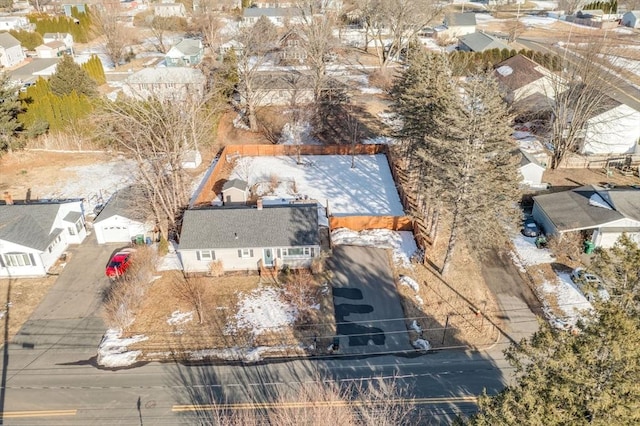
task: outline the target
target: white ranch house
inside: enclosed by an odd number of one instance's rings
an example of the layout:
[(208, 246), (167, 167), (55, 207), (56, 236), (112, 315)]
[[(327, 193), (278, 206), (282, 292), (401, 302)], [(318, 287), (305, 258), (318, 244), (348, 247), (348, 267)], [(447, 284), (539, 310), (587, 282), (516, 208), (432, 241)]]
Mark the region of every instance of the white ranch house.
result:
[(211, 270), (212, 261), (220, 261), (224, 271), (259, 270), (263, 267), (274, 268), (281, 268), (286, 265), (292, 268), (309, 267), (314, 257), (320, 256), (320, 241), (318, 223), (318, 211), (316, 205), (283, 205), (260, 208), (245, 207), (231, 208), (210, 208), (187, 210), (184, 215), (178, 250), (185, 273), (205, 273)]
[(5, 196), (5, 204), (0, 204), (0, 261), (0, 277), (29, 277), (44, 276), (68, 248), (70, 244), (80, 244), (87, 236), (81, 200), (75, 200), (51, 202), (47, 201), (19, 202), (13, 202), (10, 196)]

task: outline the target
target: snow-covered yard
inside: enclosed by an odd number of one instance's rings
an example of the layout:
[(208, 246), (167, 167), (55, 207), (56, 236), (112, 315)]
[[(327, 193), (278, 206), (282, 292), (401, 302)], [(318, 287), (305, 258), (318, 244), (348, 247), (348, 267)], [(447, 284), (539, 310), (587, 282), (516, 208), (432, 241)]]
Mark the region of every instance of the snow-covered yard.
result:
[(284, 300), (282, 291), (273, 287), (261, 287), (248, 294), (243, 295), (238, 304), (238, 310), (232, 322), (228, 324), (225, 330), (225, 334), (233, 335), (242, 330), (249, 331), (253, 336), (257, 336), (269, 331), (279, 331), (286, 327), (293, 325), (298, 317), (298, 307)]
[[(538, 287), (538, 295), (542, 300), (544, 312), (552, 326), (562, 329), (572, 329), (583, 314), (592, 311), (592, 305), (572, 281), (569, 273), (554, 270), (556, 277), (551, 280), (545, 278)], [(517, 234), (512, 240), (515, 250), (511, 254), (514, 264), (519, 267), (521, 272), (527, 272), (527, 267), (533, 267), (537, 265), (550, 264), (556, 261), (556, 258), (550, 250), (535, 248), (535, 238), (525, 237)]]
[(411, 231), (393, 231), (385, 229), (366, 230), (359, 232), (354, 231), (344, 228), (340, 228), (332, 231), (331, 236), (332, 243), (336, 245), (351, 245), (373, 247), (392, 250), (394, 261), (398, 264), (405, 267), (410, 267), (410, 263), (411, 257), (417, 252), (417, 246)]
[[(296, 157), (245, 157), (239, 160), (230, 177), (246, 180), (260, 195), (286, 199), (301, 198), (315, 199), (324, 207), (328, 204), (331, 214), (336, 216), (345, 215), (386, 215), (399, 216), (404, 215), (403, 208), (392, 177), (388, 162), (384, 155), (358, 155), (355, 159), (355, 167), (351, 168), (352, 157), (347, 155), (322, 155), (320, 156), (301, 156), (301, 164), (297, 164)], [(272, 187), (273, 177), (279, 182), (276, 187)]]

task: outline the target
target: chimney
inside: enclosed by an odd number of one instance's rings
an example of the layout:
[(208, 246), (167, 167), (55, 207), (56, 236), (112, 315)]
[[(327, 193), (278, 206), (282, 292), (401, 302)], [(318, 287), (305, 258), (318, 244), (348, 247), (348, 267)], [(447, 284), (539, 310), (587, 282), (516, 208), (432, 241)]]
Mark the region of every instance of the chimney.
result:
[(257, 210), (262, 210), (263, 208), (263, 201), (260, 197), (257, 201)]
[(5, 191), (4, 194), (4, 200), (7, 206), (8, 205), (13, 205), (13, 199), (11, 194), (7, 191)]

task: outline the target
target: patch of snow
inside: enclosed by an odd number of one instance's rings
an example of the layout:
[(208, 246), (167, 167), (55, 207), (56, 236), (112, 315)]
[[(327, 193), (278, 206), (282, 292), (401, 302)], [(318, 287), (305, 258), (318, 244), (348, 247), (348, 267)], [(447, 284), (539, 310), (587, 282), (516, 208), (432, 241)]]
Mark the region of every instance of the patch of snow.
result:
[(391, 145), (395, 144), (396, 140), (396, 139), (391, 137), (385, 136), (376, 136), (378, 137), (369, 138), (362, 141), (360, 142), (363, 144), (378, 144)]
[(378, 116), (382, 122), (382, 123), (386, 125), (393, 130), (401, 130), (404, 124), (403, 121), (397, 114), (393, 113), (383, 112), (379, 112)]
[(236, 128), (244, 130), (249, 130), (249, 127), (245, 124), (244, 119), (244, 117), (240, 114), (239, 114), (234, 118), (233, 123), (234, 128)]
[(558, 5), (558, 2), (554, 0), (550, 1), (542, 0), (533, 0), (532, 3), (535, 4), (537, 8), (545, 10), (553, 10), (557, 9)]
[(236, 324), (227, 324), (225, 330), (225, 334), (232, 334), (242, 329), (246, 330), (250, 330), (253, 335), (257, 336), (267, 331), (277, 330), (291, 325), (296, 321), (298, 314), (298, 307), (285, 302), (282, 297), (282, 291), (272, 287), (263, 287), (254, 290), (247, 294), (243, 294), (238, 303), (238, 310), (234, 318)]
[(362, 93), (367, 94), (381, 94), (385, 92), (381, 89), (376, 87), (361, 87), (360, 90)]
[(269, 188), (272, 174), (277, 174), (280, 184), (272, 191), (263, 190), (261, 194), (280, 198), (300, 198), (314, 200), (324, 206), (329, 206), (330, 213), (334, 215), (380, 215), (403, 216), (404, 212), (385, 155), (356, 155), (355, 167), (351, 169), (351, 155), (321, 155), (319, 156), (301, 156), (301, 164), (298, 164), (295, 157), (244, 157), (236, 165), (230, 177), (246, 180), (250, 186), (263, 183), (263, 188)]
[(414, 341), (413, 340), (412, 344), (414, 348), (420, 350), (424, 351), (428, 351), (432, 348), (430, 344), (427, 340), (423, 339), (418, 339)]
[(475, 17), (477, 23), (492, 21), (497, 20), (493, 16), (487, 13), (477, 13), (476, 12)]
[(589, 198), (589, 205), (602, 208), (609, 210), (613, 210), (611, 206), (599, 195), (599, 194), (595, 193)]
[(54, 182), (42, 189), (43, 195), (38, 198), (45, 199), (83, 198), (84, 212), (93, 212), (94, 207), (98, 204), (107, 202), (113, 193), (131, 184), (137, 171), (136, 161), (120, 158), (115, 161), (79, 166), (66, 167), (61, 169), (69, 179)]
[(294, 145), (298, 144), (313, 145), (319, 145), (322, 143), (317, 139), (312, 136), (313, 129), (310, 123), (306, 122), (296, 124), (294, 123), (286, 123), (283, 127), (282, 134), (278, 143), (285, 145)]
[(414, 292), (418, 293), (420, 288), (419, 289), (419, 284), (413, 279), (410, 277), (403, 275), (402, 275), (399, 280), (401, 285), (404, 285), (410, 287)]
[(614, 31), (621, 34), (634, 34), (634, 32), (632, 29), (628, 28), (623, 28), (619, 27), (621, 28), (616, 28), (612, 30)]
[(165, 256), (158, 258), (156, 266), (156, 270), (160, 271), (177, 270), (182, 270), (183, 268), (180, 258), (176, 250), (176, 243), (172, 240), (169, 245), (169, 252)]
[(419, 324), (418, 324), (416, 320), (413, 320), (411, 324), (411, 329), (415, 331), (416, 333), (421, 334), (423, 331)]
[(416, 295), (414, 296), (416, 300), (420, 305), (424, 305), (424, 301), (423, 300), (419, 295)]
[(108, 329), (103, 338), (98, 349), (97, 363), (102, 366), (107, 367), (114, 368), (130, 366), (136, 362), (138, 357), (142, 351), (128, 351), (128, 346), (138, 342), (145, 341), (148, 337), (141, 335), (136, 335), (129, 338), (121, 338), (122, 330), (116, 329)]
[[(557, 272), (557, 279), (553, 282), (545, 281), (541, 287), (543, 297), (550, 295), (554, 295), (556, 299), (558, 307), (564, 316), (559, 318), (552, 313), (550, 309), (545, 313), (549, 318), (554, 326), (562, 328), (574, 328), (578, 321), (583, 318), (585, 313), (589, 313), (593, 311), (593, 306), (580, 291), (571, 280), (569, 273)], [(547, 303), (547, 309), (550, 304)]]
[(526, 26), (548, 26), (553, 24), (557, 22), (557, 19), (549, 17), (533, 16), (526, 16), (519, 19)]
[(551, 263), (555, 261), (555, 257), (551, 251), (545, 248), (539, 249), (535, 246), (535, 238), (531, 237), (526, 237), (522, 235), (518, 235), (512, 239), (516, 252), (511, 255), (512, 259), (514, 259), (514, 263), (523, 271), (524, 267), (532, 265), (547, 263)]
[(393, 231), (385, 229), (377, 229), (358, 232), (343, 228), (335, 229), (331, 234), (331, 239), (334, 245), (350, 245), (374, 247), (392, 250), (394, 262), (406, 267), (411, 267), (410, 260), (417, 248), (412, 232), (408, 231)]
[(172, 325), (179, 325), (184, 324), (193, 320), (193, 311), (186, 312), (182, 312), (176, 309), (167, 320), (167, 324)]
[(499, 67), (495, 70), (501, 75), (506, 77), (510, 75), (513, 73), (513, 69), (509, 66), (508, 65), (504, 65)]

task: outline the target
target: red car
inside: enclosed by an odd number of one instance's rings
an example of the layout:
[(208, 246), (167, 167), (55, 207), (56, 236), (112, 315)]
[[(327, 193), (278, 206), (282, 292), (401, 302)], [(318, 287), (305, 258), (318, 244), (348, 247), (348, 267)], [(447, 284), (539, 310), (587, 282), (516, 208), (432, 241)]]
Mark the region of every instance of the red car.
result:
[(130, 266), (134, 251), (125, 249), (114, 254), (106, 268), (106, 275), (111, 278), (122, 276)]

